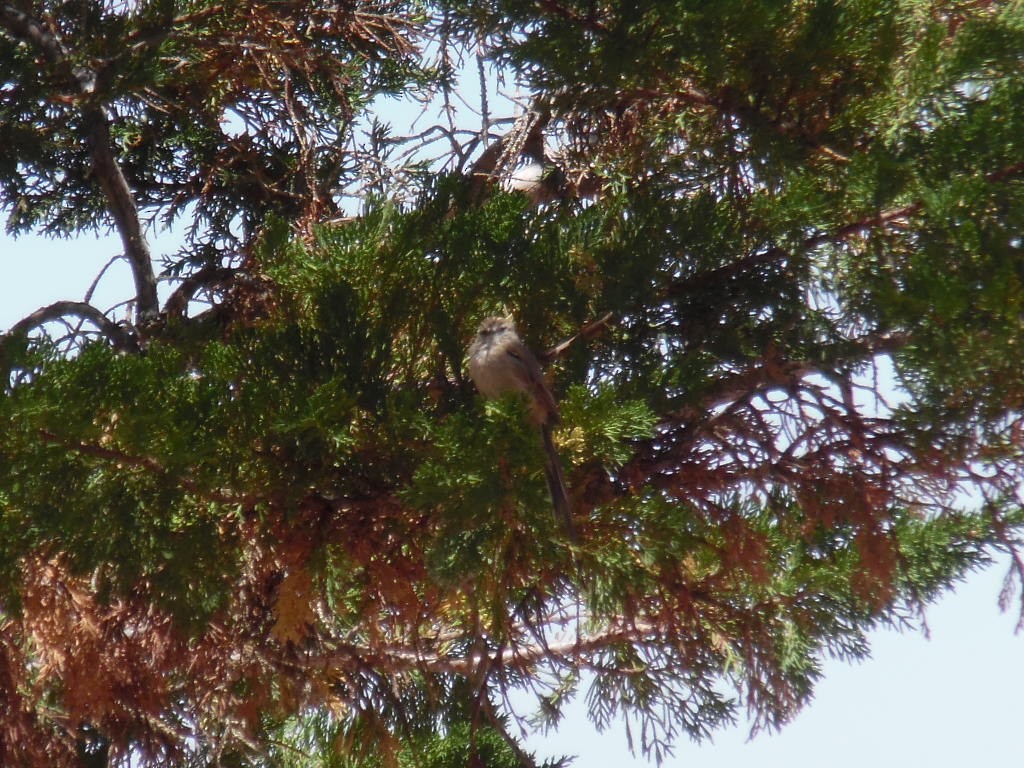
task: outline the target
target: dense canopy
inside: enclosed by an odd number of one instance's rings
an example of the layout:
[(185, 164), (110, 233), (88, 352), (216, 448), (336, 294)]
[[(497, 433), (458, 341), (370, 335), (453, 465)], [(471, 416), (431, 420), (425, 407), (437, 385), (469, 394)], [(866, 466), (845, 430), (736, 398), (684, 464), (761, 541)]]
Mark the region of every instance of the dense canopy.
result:
[[(809, 700), (826, 656), (862, 657), (872, 626), (913, 621), (923, 607), (1000, 549), (1020, 577), (1024, 487), (1024, 11), (1019, 2), (861, 0), (297, 2), (0, 0), (0, 200), (10, 233), (116, 231), (132, 275), (130, 316), (64, 296), (6, 330), (0, 350), (0, 765), (528, 766), (515, 700), (536, 699), (534, 726), (557, 722), (565, 701), (582, 695), (598, 728), (626, 714), (639, 749), (660, 759), (679, 737), (702, 738), (746, 710), (757, 727), (781, 727)], [(509, 313), (547, 368), (563, 417), (557, 434), (579, 540), (570, 540), (550, 510), (539, 437), (515, 397), (482, 402), (465, 373), (464, 350), (484, 316)], [(161, 225), (180, 233), (179, 252), (152, 254), (149, 241)]]

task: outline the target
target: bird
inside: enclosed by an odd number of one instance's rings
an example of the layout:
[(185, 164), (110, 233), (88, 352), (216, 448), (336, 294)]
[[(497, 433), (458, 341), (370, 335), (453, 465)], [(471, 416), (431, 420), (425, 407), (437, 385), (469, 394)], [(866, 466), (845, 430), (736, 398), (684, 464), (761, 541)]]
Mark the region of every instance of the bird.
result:
[(506, 192), (520, 192), (536, 202), (543, 196), (542, 191), (547, 170), (543, 164), (535, 159), (527, 163), (516, 167), (507, 176), (502, 179), (501, 186)]
[(535, 356), (519, 337), (512, 319), (507, 317), (488, 317), (482, 321), (476, 334), (467, 351), (467, 365), (470, 377), (482, 396), (488, 399), (496, 399), (508, 393), (518, 393), (526, 398), (529, 408), (529, 420), (541, 430), (545, 455), (545, 473), (555, 513), (572, 541), (577, 541), (570, 504), (561, 463), (553, 439), (552, 431), (561, 421), (558, 406), (544, 379), (541, 367)]

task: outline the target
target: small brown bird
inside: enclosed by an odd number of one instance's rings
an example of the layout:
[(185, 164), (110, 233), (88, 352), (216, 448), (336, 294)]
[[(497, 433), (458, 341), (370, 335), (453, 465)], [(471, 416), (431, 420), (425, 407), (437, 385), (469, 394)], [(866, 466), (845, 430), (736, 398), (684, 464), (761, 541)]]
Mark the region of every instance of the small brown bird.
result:
[(482, 322), (467, 352), (469, 374), (482, 395), (492, 400), (510, 392), (518, 392), (525, 396), (530, 406), (530, 420), (541, 428), (546, 457), (545, 473), (556, 515), (563, 523), (571, 540), (577, 540), (562, 468), (552, 437), (552, 429), (561, 421), (557, 405), (544, 380), (540, 364), (518, 335), (511, 318), (489, 317)]

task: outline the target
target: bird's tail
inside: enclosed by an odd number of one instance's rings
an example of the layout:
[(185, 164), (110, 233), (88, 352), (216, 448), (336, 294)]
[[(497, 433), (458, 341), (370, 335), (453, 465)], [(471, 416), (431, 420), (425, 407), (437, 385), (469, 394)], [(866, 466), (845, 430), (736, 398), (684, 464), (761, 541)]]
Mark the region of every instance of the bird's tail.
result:
[(551, 496), (556, 517), (563, 525), (571, 541), (576, 544), (578, 540), (572, 518), (572, 513), (560, 460), (553, 440), (551, 424), (544, 424), (542, 430), (545, 453), (545, 473)]

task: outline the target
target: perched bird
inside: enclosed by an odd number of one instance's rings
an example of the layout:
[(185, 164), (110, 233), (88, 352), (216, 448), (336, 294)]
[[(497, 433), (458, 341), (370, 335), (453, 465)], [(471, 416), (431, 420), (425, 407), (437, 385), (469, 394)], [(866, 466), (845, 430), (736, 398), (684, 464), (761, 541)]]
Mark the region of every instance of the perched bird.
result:
[(540, 364), (518, 335), (511, 318), (489, 317), (482, 322), (467, 352), (469, 374), (477, 388), (484, 397), (494, 399), (510, 392), (521, 393), (530, 405), (530, 420), (541, 429), (546, 457), (545, 472), (556, 516), (561, 520), (571, 540), (577, 541), (562, 468), (552, 437), (552, 430), (560, 421), (557, 404), (544, 380)]
[(521, 192), (533, 199), (540, 196), (547, 170), (543, 164), (535, 159), (527, 163), (516, 167), (500, 182), (503, 190), (511, 192), (516, 191)]

